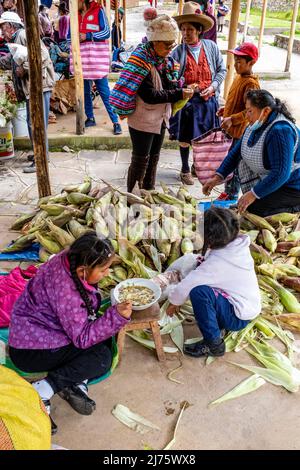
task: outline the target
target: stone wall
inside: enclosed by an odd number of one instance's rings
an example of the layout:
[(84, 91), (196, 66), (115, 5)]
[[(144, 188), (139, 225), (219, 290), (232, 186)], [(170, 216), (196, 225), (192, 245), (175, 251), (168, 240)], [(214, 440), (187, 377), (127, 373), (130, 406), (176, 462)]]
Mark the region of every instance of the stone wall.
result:
[[(288, 45), (289, 37), (284, 35), (278, 34), (276, 34), (274, 40), (274, 45), (281, 48), (286, 49), (288, 48)], [(294, 53), (300, 54), (300, 39), (294, 39), (293, 50)]]
[[(268, 10), (271, 11), (284, 11), (291, 10), (293, 7), (293, 0), (269, 0), (268, 3)], [(252, 0), (252, 5), (251, 3), (252, 8), (257, 8), (261, 9), (263, 4), (263, 0)], [(241, 7), (247, 8), (246, 7), (246, 2), (245, 0), (241, 0)], [(231, 1), (229, 0), (227, 5), (231, 5)]]

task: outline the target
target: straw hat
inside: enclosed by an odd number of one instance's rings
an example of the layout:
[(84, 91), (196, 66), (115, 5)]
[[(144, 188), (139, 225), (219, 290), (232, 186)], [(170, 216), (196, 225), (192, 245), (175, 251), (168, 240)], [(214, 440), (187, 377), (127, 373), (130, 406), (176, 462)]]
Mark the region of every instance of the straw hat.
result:
[(214, 23), (212, 19), (206, 15), (201, 12), (199, 4), (195, 2), (188, 2), (183, 5), (183, 11), (182, 15), (176, 16), (175, 15), (174, 19), (177, 23), (179, 27), (184, 23), (200, 23), (203, 27), (203, 33), (209, 30), (213, 27)]

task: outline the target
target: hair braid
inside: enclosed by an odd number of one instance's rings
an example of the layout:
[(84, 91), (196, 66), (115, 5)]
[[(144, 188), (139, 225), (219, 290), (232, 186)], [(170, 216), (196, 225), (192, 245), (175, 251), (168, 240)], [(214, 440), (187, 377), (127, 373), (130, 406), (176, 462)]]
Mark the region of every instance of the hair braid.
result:
[(69, 257), (70, 267), (70, 272), (76, 288), (85, 304), (86, 308), (87, 308), (88, 314), (91, 317), (95, 315), (95, 312), (90, 299), (82, 283), (77, 274), (76, 269), (76, 256), (71, 254)]

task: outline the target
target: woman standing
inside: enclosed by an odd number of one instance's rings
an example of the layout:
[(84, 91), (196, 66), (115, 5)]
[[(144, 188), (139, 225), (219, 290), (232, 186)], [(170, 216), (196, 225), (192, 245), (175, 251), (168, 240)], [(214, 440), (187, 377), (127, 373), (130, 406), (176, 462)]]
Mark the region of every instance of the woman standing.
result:
[(171, 104), (182, 99), (190, 99), (193, 95), (193, 90), (189, 89), (182, 90), (178, 83), (178, 73), (179, 65), (173, 59), (168, 56), (174, 46), (179, 32), (176, 22), (167, 15), (161, 15), (148, 23), (147, 34), (147, 41), (136, 48), (125, 65), (120, 77), (112, 92), (110, 101), (116, 112), (123, 118), (128, 118), (128, 125), (133, 149), (131, 162), (128, 173), (127, 183), (128, 191), (131, 192), (137, 182), (140, 187), (146, 189), (154, 189), (156, 176), (156, 171), (165, 132), (171, 113)]
[(183, 44), (179, 45), (172, 53), (172, 57), (180, 63), (179, 77), (184, 77), (185, 85), (193, 88), (195, 92), (193, 98), (170, 120), (170, 134), (172, 139), (179, 141), (182, 164), (181, 179), (184, 184), (190, 185), (194, 184), (189, 165), (189, 150), (192, 139), (199, 137), (214, 127), (219, 127), (220, 122), (217, 116), (219, 91), (226, 74), (226, 69), (218, 46), (210, 40), (201, 39), (204, 32), (210, 29), (213, 24), (212, 20), (201, 12), (198, 4), (194, 2), (186, 2), (183, 7), (183, 14), (174, 18), (178, 24), (182, 34)]
[(214, 187), (223, 183), (225, 178), (237, 168), (243, 196), (238, 201), (239, 212), (243, 214), (245, 210), (261, 216), (266, 216), (282, 212), (300, 212), (300, 131), (295, 124), (295, 120), (290, 113), (284, 103), (273, 97), (267, 90), (249, 90), (246, 95), (246, 107), (247, 117), (250, 124), (246, 129), (242, 138), (230, 152), (215, 174), (203, 187), (204, 194), (209, 194)]

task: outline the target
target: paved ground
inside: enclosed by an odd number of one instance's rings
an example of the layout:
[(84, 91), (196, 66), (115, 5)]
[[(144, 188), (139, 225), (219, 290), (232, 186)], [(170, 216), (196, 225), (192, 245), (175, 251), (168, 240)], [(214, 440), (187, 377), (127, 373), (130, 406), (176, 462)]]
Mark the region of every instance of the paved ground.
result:
[[(143, 449), (144, 444), (158, 450), (162, 449), (172, 437), (174, 427), (182, 402), (186, 400), (192, 405), (184, 412), (178, 431), (175, 449), (300, 449), (299, 425), (300, 419), (299, 396), (268, 384), (252, 394), (213, 408), (208, 408), (208, 402), (222, 395), (249, 375), (244, 371), (228, 364), (228, 360), (249, 364), (253, 361), (244, 352), (232, 353), (208, 366), (201, 360), (169, 355), (166, 366), (160, 366), (153, 353), (127, 338), (122, 362), (110, 379), (91, 387), (90, 394), (97, 403), (97, 411), (90, 417), (79, 416), (57, 396), (53, 401), (53, 416), (59, 427), (58, 433), (52, 441), (70, 449)], [(96, 180), (103, 178), (123, 187), (130, 157), (129, 149), (117, 152), (83, 151), (79, 153), (52, 153), (50, 157), (50, 174), (53, 193), (58, 192), (65, 184), (80, 182), (86, 172)], [(17, 236), (7, 230), (16, 215), (30, 210), (37, 198), (36, 176), (22, 174), (22, 167), (26, 165), (26, 154), (18, 153), (17, 158), (0, 165), (0, 248)], [(127, 428), (116, 420), (110, 412), (117, 403), (122, 403), (159, 426), (160, 430), (142, 436)], [(299, 121), (299, 72), (299, 57), (293, 56), (292, 67), (292, 80), (268, 82), (264, 84), (278, 96), (286, 98), (296, 111)], [(165, 150), (162, 154), (157, 179), (172, 185), (178, 184), (179, 165), (178, 150)], [(258, 67), (267, 70), (271, 67), (283, 70), (285, 52), (266, 46), (263, 50), (263, 59)], [(184, 383), (177, 384), (167, 379), (167, 372), (179, 366), (182, 360), (183, 367), (175, 376)], [(184, 325), (185, 338), (198, 336), (196, 326)], [(102, 123), (88, 132), (110, 132), (110, 125)], [(73, 124), (70, 115), (64, 120), (65, 132), (71, 132)], [(193, 194), (200, 199), (202, 195), (198, 182), (192, 189)], [(0, 270), (12, 267), (14, 263), (0, 262)], [(132, 23), (135, 31), (141, 31), (141, 23)], [(62, 132), (62, 128), (51, 126), (50, 131)]]

